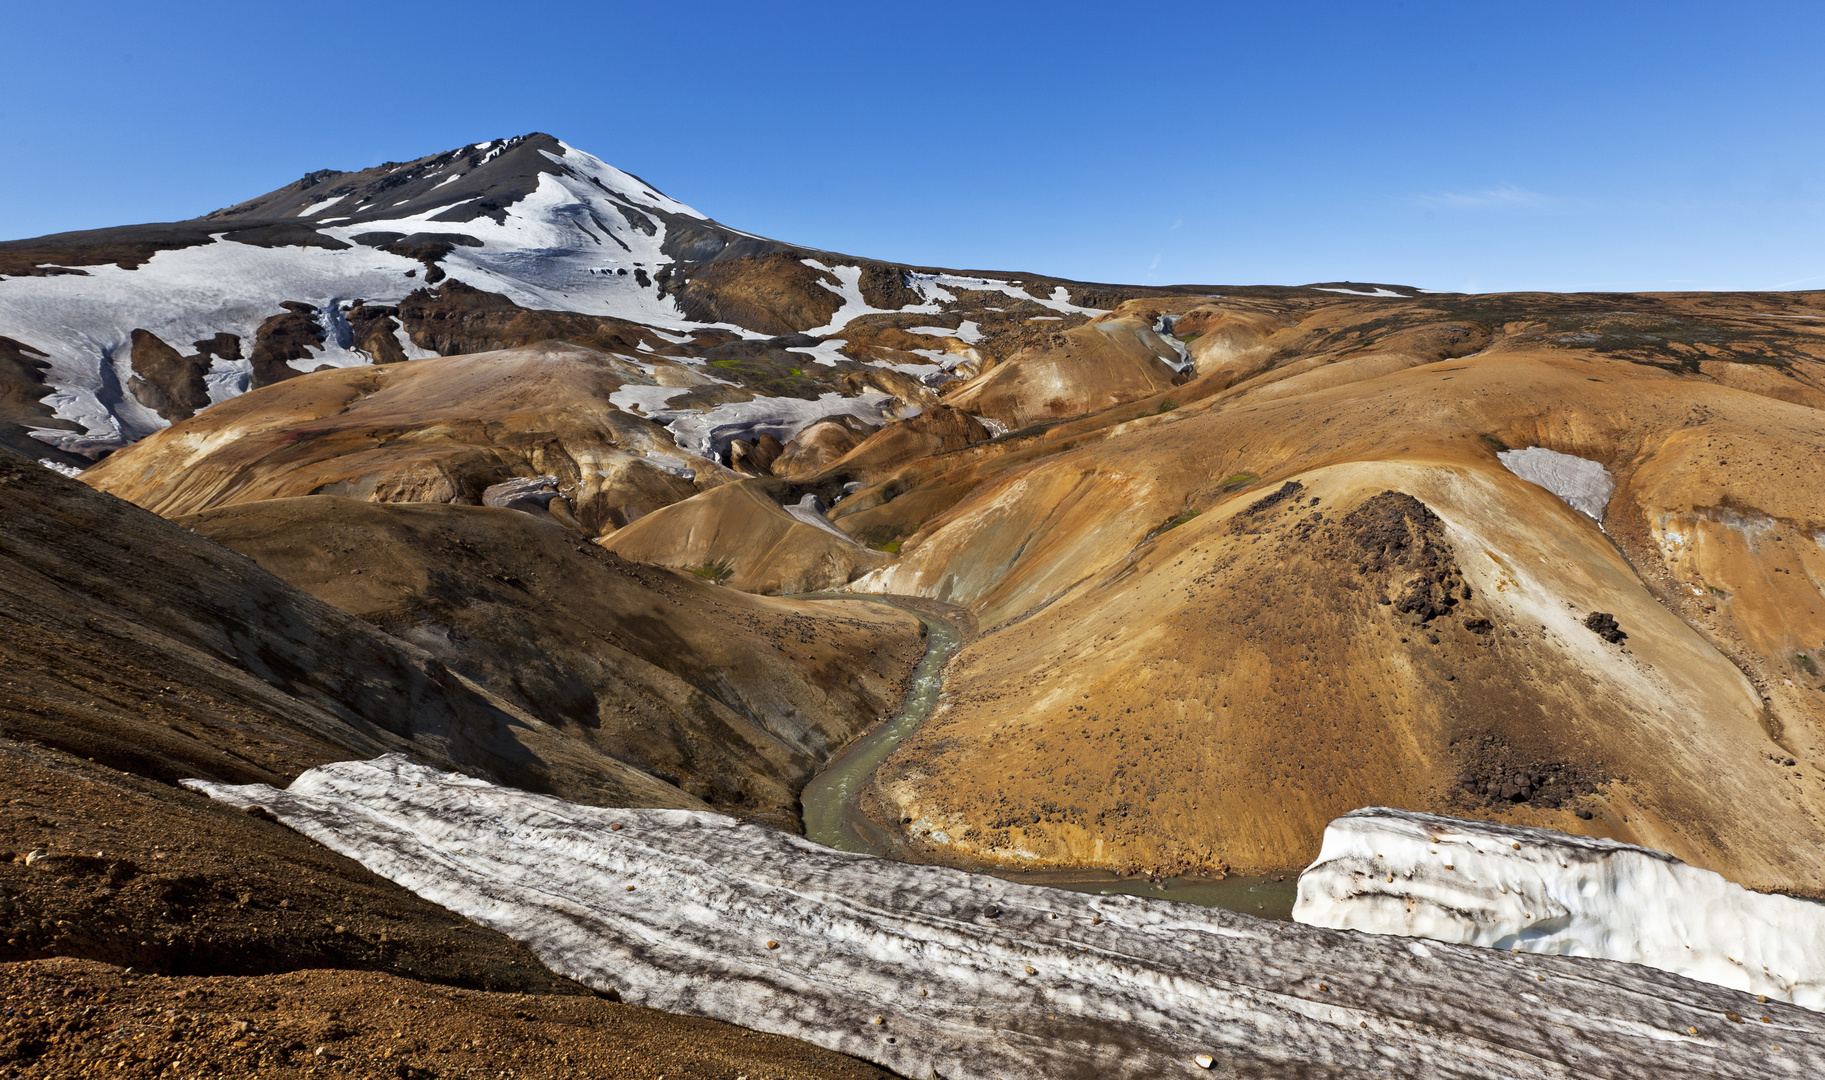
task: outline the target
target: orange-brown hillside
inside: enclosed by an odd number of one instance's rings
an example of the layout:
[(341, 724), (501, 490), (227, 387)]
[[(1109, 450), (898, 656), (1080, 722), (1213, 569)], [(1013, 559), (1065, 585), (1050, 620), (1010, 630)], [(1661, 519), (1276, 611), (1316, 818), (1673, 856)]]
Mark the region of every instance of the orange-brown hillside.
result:
[[(873, 806), (935, 856), (1011, 862), (1162, 868), (1286, 868), (1309, 860), (1330, 817), (1374, 803), (1517, 820), (1638, 840), (1758, 885), (1816, 890), (1821, 872), (1825, 694), (1810, 651), (1825, 643), (1822, 443), (1816, 332), (1754, 321), (1787, 297), (1655, 298), (1653, 319), (1609, 313), (1588, 298), (1473, 298), (1504, 318), (1444, 320), (1474, 300), (1344, 302), (1301, 314), (1248, 303), (1249, 318), (1282, 326), (1246, 351), (1224, 343), (1225, 362), (1168, 395), (921, 462), (838, 506), (837, 523), (858, 532), (895, 525), (908, 533), (900, 561), (858, 585), (965, 603), (989, 629), (954, 661), (948, 701), (877, 775)], [(1604, 463), (1617, 481), (1603, 527), (1499, 464), (1498, 448), (1540, 446)], [(1612, 614), (1628, 637), (1614, 644), (1584, 624), (1594, 613)], [(1182, 315), (1226, 326), (1203, 303)]]

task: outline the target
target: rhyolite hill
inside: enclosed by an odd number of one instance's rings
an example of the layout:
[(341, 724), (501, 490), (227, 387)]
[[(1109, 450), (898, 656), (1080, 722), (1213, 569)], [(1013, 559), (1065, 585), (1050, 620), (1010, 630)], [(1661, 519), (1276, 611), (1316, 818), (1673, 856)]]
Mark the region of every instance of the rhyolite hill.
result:
[[(167, 786), (180, 777), (280, 783), (323, 762), (396, 751), (515, 786), (611, 805), (706, 807), (793, 829), (798, 789), (842, 743), (890, 712), (920, 650), (918, 620), (876, 606), (788, 600), (786, 594), (841, 587), (939, 602), (972, 628), (935, 714), (877, 773), (862, 802), (907, 858), (965, 865), (1098, 867), (1138, 872), (1290, 871), (1311, 860), (1327, 821), (1367, 804), (1468, 816), (1639, 842), (1758, 888), (1824, 892), (1825, 576), (1825, 293), (1458, 295), (1384, 285), (1134, 287), (886, 262), (797, 247), (725, 226), (549, 135), (529, 135), (352, 173), (322, 172), (204, 218), (0, 243), (0, 430), (6, 457), (5, 733), (23, 803), (2, 807), (14, 846), (151, 847), (160, 813), (205, 814), (218, 830), (267, 830)], [(507, 962), (483, 949), (461, 977), (334, 934), (298, 953), (234, 899), (293, 888), (244, 880), (290, 849), (249, 832), (247, 860), (198, 851), (195, 932), (251, 943), (208, 970), (249, 974), (327, 962), (458, 982)], [(165, 925), (158, 902), (100, 910), (144, 928), (124, 938), (56, 926), (98, 882), (139, 889), (103, 860), (14, 913), (8, 956), (74, 955), (156, 965), (213, 952)], [(104, 775), (149, 809), (113, 831), (48, 775)], [(1609, 482), (1557, 494), (1510, 467), (1527, 448), (1576, 458)]]

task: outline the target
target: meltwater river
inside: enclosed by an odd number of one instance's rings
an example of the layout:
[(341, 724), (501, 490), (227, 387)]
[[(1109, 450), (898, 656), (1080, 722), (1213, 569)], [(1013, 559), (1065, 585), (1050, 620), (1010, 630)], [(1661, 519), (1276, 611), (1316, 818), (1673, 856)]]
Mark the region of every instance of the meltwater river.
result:
[[(799, 594), (792, 599), (862, 600), (896, 607), (920, 618), (928, 630), (927, 647), (899, 713), (845, 747), (801, 792), (804, 835), (812, 841), (839, 850), (891, 858), (897, 854), (881, 828), (859, 810), (860, 794), (877, 768), (932, 712), (943, 688), (943, 668), (962, 644), (962, 630), (952, 621), (890, 598), (844, 593)], [(1008, 870), (987, 867), (983, 872), (1013, 881), (1105, 895), (1129, 894), (1223, 908), (1263, 917), (1289, 920), (1296, 893), (1296, 876), (1150, 879), (1121, 877), (1108, 871), (1084, 869)]]

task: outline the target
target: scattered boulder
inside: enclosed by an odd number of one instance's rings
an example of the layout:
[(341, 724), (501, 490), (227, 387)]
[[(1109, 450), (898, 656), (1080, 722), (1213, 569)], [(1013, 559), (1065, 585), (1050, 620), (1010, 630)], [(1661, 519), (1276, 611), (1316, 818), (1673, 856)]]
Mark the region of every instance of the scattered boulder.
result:
[(1602, 612), (1591, 612), (1584, 621), (1584, 625), (1606, 641), (1612, 644), (1618, 644), (1627, 638), (1627, 634), (1621, 630), (1613, 614)]

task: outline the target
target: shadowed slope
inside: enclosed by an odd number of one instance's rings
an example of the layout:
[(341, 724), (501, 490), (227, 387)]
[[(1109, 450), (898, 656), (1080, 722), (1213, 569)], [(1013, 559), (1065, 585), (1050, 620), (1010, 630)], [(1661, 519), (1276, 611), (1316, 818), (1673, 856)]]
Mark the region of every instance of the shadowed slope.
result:
[(244, 554), (308, 592), (424, 648), (451, 667), (583, 744), (663, 777), (717, 807), (797, 830), (797, 791), (829, 754), (896, 707), (921, 649), (918, 620), (879, 605), (794, 602), (753, 596), (665, 570), (630, 563), (549, 522), (511, 510), (429, 504), (380, 504), (316, 497), (246, 504), (183, 519), (181, 523)]
[(701, 805), (680, 791), (580, 745), (467, 683), (429, 655), (299, 591), (239, 556), (138, 508), (8, 454), (0, 454), (0, 546), (8, 572), (0, 577), (0, 645), (8, 675), (0, 700), (12, 737), (55, 746), (121, 769), (168, 780), (194, 776), (282, 781), (315, 764), (400, 750), (521, 786), (578, 799), (675, 806)]

